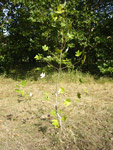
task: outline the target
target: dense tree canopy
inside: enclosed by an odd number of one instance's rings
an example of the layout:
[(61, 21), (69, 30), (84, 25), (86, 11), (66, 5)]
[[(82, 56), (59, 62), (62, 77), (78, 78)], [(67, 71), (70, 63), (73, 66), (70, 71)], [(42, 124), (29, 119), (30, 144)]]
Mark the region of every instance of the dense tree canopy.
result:
[[(99, 69), (101, 73), (106, 74), (113, 74), (113, 2), (109, 0), (78, 0), (74, 1), (72, 0), (68, 1), (60, 0), (33, 0), (29, 1), (23, 0), (9, 0), (1, 0), (0, 5), (0, 68), (2, 71), (9, 68), (13, 65), (24, 62), (34, 63), (35, 61), (34, 57), (38, 54), (44, 55), (44, 57), (49, 55), (50, 53), (54, 53), (54, 49), (60, 48), (61, 43), (61, 29), (65, 28), (64, 29), (63, 33), (65, 36), (65, 49), (68, 49), (67, 53), (65, 56), (65, 62), (70, 60), (73, 65), (74, 63), (75, 69), (81, 64), (84, 69), (88, 71), (92, 65)], [(41, 47), (45, 45), (49, 46), (49, 50), (46, 52)], [(82, 53), (79, 58), (75, 55), (77, 52)], [(59, 4), (63, 4), (66, 6), (64, 7)], [(62, 8), (58, 7), (61, 6)]]

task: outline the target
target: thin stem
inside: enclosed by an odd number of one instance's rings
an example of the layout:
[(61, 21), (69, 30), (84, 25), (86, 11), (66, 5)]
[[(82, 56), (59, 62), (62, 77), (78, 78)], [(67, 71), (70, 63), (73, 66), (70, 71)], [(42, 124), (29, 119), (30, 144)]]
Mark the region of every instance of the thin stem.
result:
[[(56, 99), (56, 106), (57, 108), (58, 96), (58, 87), (60, 76), (61, 68), (59, 66), (58, 72), (56, 84), (56, 95), (55, 93)], [(61, 67), (61, 64), (60, 65)]]
[[(55, 69), (58, 71), (58, 68), (53, 65), (49, 62), (45, 61), (47, 63), (49, 64), (47, 65), (50, 65)], [(40, 62), (45, 62), (42, 60), (40, 60)]]
[(58, 68), (51, 64), (52, 63), (46, 62), (54, 68), (54, 69), (58, 70)]
[(58, 99), (58, 87), (60, 76), (61, 71), (62, 67), (61, 65), (62, 61), (62, 53), (60, 53), (60, 59), (59, 57), (60, 61), (59, 66), (57, 79), (56, 86), (56, 95), (55, 93), (56, 98), (56, 102), (55, 109), (59, 122), (59, 126), (61, 129), (62, 131), (62, 126), (61, 117), (57, 111)]
[(61, 117), (57, 112), (57, 116), (59, 120), (59, 128), (60, 126), (62, 131), (62, 126)]

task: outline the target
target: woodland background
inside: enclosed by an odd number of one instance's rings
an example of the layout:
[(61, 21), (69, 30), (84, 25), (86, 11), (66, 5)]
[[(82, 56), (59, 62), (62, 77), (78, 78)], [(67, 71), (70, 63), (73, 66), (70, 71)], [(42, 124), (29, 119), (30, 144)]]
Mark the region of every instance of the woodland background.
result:
[[(4, 72), (8, 73), (10, 69), (11, 69), (20, 64), (30, 66), (38, 66), (40, 67), (48, 65), (40, 61), (36, 62), (34, 58), (37, 54), (41, 54), (45, 57), (51, 52), (58, 46), (58, 31), (59, 25), (55, 25), (53, 20), (51, 18), (51, 12), (55, 13), (54, 12), (60, 3), (61, 4), (65, 2), (61, 0), (60, 1), (56, 0), (46, 0), (30, 1), (20, 0), (15, 2), (14, 0), (1, 0), (0, 3), (0, 72)], [(113, 4), (112, 0), (79, 0), (73, 1), (75, 0), (70, 0), (66, 2), (66, 19), (72, 22), (72, 36), (66, 46), (70, 49), (67, 52), (66, 58), (68, 58), (74, 66), (74, 69), (79, 69), (86, 72), (90, 72), (96, 74), (100, 74), (113, 75)], [(85, 54), (85, 58), (81, 55), (79, 58), (75, 57), (75, 53), (79, 50)], [(45, 52), (42, 48), (43, 45), (47, 45), (49, 47), (49, 51), (45, 53)], [(84, 63), (82, 65), (80, 60), (85, 59)]]

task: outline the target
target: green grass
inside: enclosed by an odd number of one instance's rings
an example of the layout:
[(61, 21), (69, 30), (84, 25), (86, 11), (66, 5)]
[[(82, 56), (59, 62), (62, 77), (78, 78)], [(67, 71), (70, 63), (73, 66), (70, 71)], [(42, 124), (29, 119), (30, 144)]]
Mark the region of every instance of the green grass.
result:
[[(22, 78), (27, 80), (27, 86), (23, 90), (27, 93), (33, 92), (33, 96), (31, 100), (27, 101), (26, 97), (22, 97), (17, 93), (15, 91), (16, 85), (22, 80), (18, 75), (22, 73), (18, 73), (17, 78), (11, 75), (7, 78), (3, 76), (0, 77), (0, 131), (0, 150), (6, 149), (9, 150), (48, 150), (112, 150), (113, 146), (113, 82), (111, 78), (103, 78), (105, 77), (98, 78), (89, 74), (90, 73), (84, 74), (80, 72), (62, 72), (60, 82), (60, 86), (64, 87), (65, 91), (64, 95), (59, 96), (58, 104), (58, 108), (63, 111), (67, 118), (63, 125), (63, 130), (56, 129), (52, 126), (51, 121), (54, 118), (50, 115), (50, 111), (54, 109), (55, 100), (54, 96), (55, 92), (55, 81), (58, 75), (54, 72), (48, 73), (46, 71), (46, 77), (41, 80), (39, 76), (41, 71), (29, 71), (24, 76), (24, 72)], [(67, 98), (71, 98), (71, 105), (65, 108), (63, 101)], [(50, 101), (46, 101), (44, 97), (45, 92), (50, 92)], [(82, 93), (81, 94), (81, 98), (79, 102), (76, 101), (78, 92)], [(35, 74), (35, 80), (34, 77), (34, 72)]]
[[(57, 76), (57, 72), (54, 70), (50, 68), (44, 67), (40, 68), (36, 68), (36, 66), (29, 66), (21, 65), (14, 68), (15, 69), (10, 69), (8, 73), (9, 74), (4, 74), (5, 77), (11, 78), (15, 80), (30, 80), (35, 81), (40, 80), (40, 74), (43, 72), (47, 73), (46, 74), (46, 79), (45, 77), (44, 81), (51, 82), (56, 82)], [(62, 71), (60, 78), (60, 81), (67, 82), (75, 82), (73, 83), (79, 82), (84, 83), (89, 82), (95, 80), (98, 82), (104, 83), (105, 82), (112, 82), (112, 80), (113, 78), (107, 77), (104, 76), (104, 77), (96, 75), (92, 75), (89, 73), (83, 73), (79, 71), (75, 71), (74, 70), (70, 71)]]

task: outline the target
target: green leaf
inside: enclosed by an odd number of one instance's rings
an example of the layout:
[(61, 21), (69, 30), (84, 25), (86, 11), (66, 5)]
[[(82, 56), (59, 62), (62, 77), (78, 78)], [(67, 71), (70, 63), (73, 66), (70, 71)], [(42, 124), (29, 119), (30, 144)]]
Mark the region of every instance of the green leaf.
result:
[(71, 33), (67, 33), (67, 35), (69, 39), (73, 39), (74, 37), (75, 36)]
[(54, 19), (53, 20), (55, 21), (59, 18), (57, 16), (52, 18)]
[(30, 38), (30, 42), (33, 43), (35, 42)]
[(49, 97), (49, 93), (47, 92), (43, 93), (45, 94), (45, 100), (48, 100), (46, 101), (50, 100)]
[(21, 90), (20, 93), (23, 97), (24, 95), (24, 91)]
[(80, 99), (76, 99), (76, 102), (79, 103), (80, 101)]
[(24, 91), (19, 89), (14, 90), (17, 92), (22, 96), (24, 96)]
[(43, 58), (41, 54), (39, 54), (34, 57), (36, 60), (39, 60)]
[(24, 88), (26, 86), (27, 82), (26, 80), (22, 81), (21, 80), (20, 86), (21, 84)]
[(83, 65), (86, 59), (86, 55), (84, 55), (84, 57), (81, 63), (83, 64), (81, 65)]
[(55, 128), (58, 128), (59, 127), (59, 123), (58, 120), (54, 119), (53, 121), (52, 119), (52, 126), (53, 124)]
[(56, 112), (57, 111), (53, 110), (50, 112), (51, 116), (56, 117)]
[(87, 96), (88, 94), (88, 93), (86, 89), (84, 89), (84, 91), (86, 94)]
[(58, 91), (59, 94), (64, 94), (65, 92), (64, 88), (62, 87), (60, 87)]
[(76, 46), (74, 45), (76, 44), (70, 43), (69, 42), (68, 47), (73, 48)]
[(57, 8), (57, 9), (56, 13), (59, 14), (60, 14), (64, 13), (64, 9), (65, 5), (64, 4), (60, 4)]
[(18, 85), (15, 86), (18, 88), (20, 88), (20, 86)]
[(61, 27), (65, 27), (67, 25), (65, 23), (61, 23)]
[(27, 19), (33, 22), (36, 22), (36, 19), (32, 17), (30, 17)]
[(79, 79), (79, 82), (82, 83), (83, 83), (83, 81), (80, 77)]
[(64, 9), (64, 7), (61, 3), (57, 8), (58, 11), (62, 10), (63, 7)]
[(43, 47), (42, 45), (42, 48), (45, 52), (46, 51), (49, 49), (48, 46), (44, 45)]
[(59, 50), (58, 48), (54, 50), (59, 54), (62, 53), (62, 50)]
[(56, 14), (60, 14), (64, 13), (64, 10), (62, 9), (57, 9), (59, 10), (55, 11)]
[(75, 55), (77, 57), (81, 56), (81, 54), (83, 53), (78, 50)]
[(70, 99), (66, 99), (64, 102), (65, 105), (68, 106), (71, 104), (71, 100)]
[(64, 121), (66, 121), (67, 117), (65, 116), (64, 115), (61, 119), (62, 123)]
[(81, 97), (81, 94), (82, 93), (78, 92), (77, 95), (77, 96), (80, 100)]
[(41, 70), (42, 69), (38, 67), (34, 70), (37, 71)]

